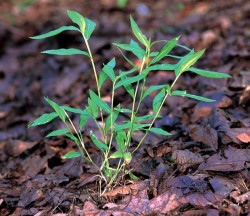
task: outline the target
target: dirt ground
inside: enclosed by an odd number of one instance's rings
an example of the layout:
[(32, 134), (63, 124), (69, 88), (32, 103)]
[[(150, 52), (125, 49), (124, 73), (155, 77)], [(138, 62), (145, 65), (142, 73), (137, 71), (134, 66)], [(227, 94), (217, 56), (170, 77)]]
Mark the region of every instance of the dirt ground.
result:
[[(250, 45), (250, 0), (240, 0), (200, 1), (196, 0), (150, 1), (129, 0), (125, 7), (118, 7), (116, 0), (89, 1), (85, 0), (9, 0), (0, 2), (0, 216), (11, 215), (15, 216), (26, 215), (103, 215), (211, 215), (250, 215)], [(196, 50), (207, 49), (203, 58), (196, 64), (199, 68), (226, 73), (233, 77), (229, 79), (211, 79), (186, 73), (177, 84), (176, 88), (215, 99), (214, 103), (206, 103), (180, 97), (171, 97), (166, 103), (161, 113), (162, 118), (157, 121), (156, 125), (172, 133), (169, 137), (159, 136), (150, 133), (143, 145), (135, 154), (130, 167), (139, 180), (132, 184), (122, 185), (109, 192), (101, 200), (97, 195), (96, 170), (86, 162), (80, 159), (63, 160), (60, 156), (76, 148), (73, 142), (63, 137), (47, 139), (42, 138), (51, 130), (60, 128), (62, 123), (56, 121), (46, 126), (27, 129), (27, 124), (45, 112), (52, 111), (42, 97), (47, 96), (60, 104), (78, 108), (86, 106), (88, 88), (94, 88), (94, 78), (90, 63), (80, 56), (51, 56), (39, 53), (47, 49), (76, 47), (84, 49), (81, 37), (73, 32), (66, 32), (56, 37), (43, 40), (31, 40), (29, 37), (50, 31), (63, 25), (71, 25), (65, 10), (75, 10), (97, 23), (97, 27), (90, 43), (99, 70), (114, 56), (117, 60), (117, 68), (125, 68), (124, 62), (118, 51), (112, 44), (117, 41), (128, 42), (132, 35), (129, 23), (129, 14), (133, 16), (144, 33), (154, 39), (171, 39), (181, 34), (180, 43)], [(163, 84), (173, 81), (173, 72), (155, 71), (150, 74), (147, 85)], [(93, 148), (88, 137), (88, 131), (97, 129), (90, 121), (85, 132), (90, 151), (96, 161), (100, 160), (97, 150)], [(131, 99), (123, 89), (119, 89), (116, 102), (125, 106), (131, 104)], [(143, 102), (142, 115), (147, 112), (152, 103), (152, 96)], [(139, 142), (144, 132), (136, 132), (132, 138), (134, 144)], [(102, 95), (108, 98), (110, 91), (108, 82)]]

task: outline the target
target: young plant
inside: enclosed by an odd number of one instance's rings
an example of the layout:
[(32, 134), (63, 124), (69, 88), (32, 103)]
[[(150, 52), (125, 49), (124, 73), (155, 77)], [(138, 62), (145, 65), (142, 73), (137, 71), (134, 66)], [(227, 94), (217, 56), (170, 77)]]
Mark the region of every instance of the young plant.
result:
[[(89, 94), (87, 105), (84, 109), (79, 109), (60, 105), (46, 97), (45, 99), (52, 108), (54, 112), (44, 114), (29, 124), (29, 127), (46, 124), (59, 117), (66, 127), (50, 132), (46, 137), (64, 135), (75, 142), (79, 150), (74, 152), (69, 152), (61, 157), (66, 159), (81, 157), (93, 165), (98, 169), (101, 179), (105, 181), (105, 189), (110, 188), (119, 178), (128, 173), (132, 179), (135, 176), (126, 168), (132, 159), (134, 153), (142, 144), (149, 132), (168, 136), (172, 134), (162, 129), (154, 127), (154, 123), (159, 116), (162, 107), (169, 96), (181, 96), (207, 102), (212, 102), (215, 100), (187, 93), (186, 91), (173, 89), (176, 83), (182, 74), (189, 72), (211, 78), (226, 78), (231, 77), (226, 74), (199, 69), (193, 66), (206, 50), (196, 52), (178, 44), (179, 36), (169, 41), (163, 40), (153, 42), (143, 34), (132, 17), (130, 17), (130, 22), (132, 31), (138, 42), (131, 40), (129, 44), (124, 44), (114, 43), (124, 58), (131, 66), (130, 70), (114, 72), (116, 62), (114, 58), (104, 65), (101, 71), (97, 72), (96, 67), (89, 44), (89, 40), (96, 26), (94, 22), (74, 11), (67, 11), (69, 17), (76, 26), (63, 26), (57, 29), (35, 37), (30, 37), (33, 39), (42, 39), (54, 36), (66, 30), (76, 31), (80, 33), (86, 46), (86, 51), (73, 48), (48, 50), (41, 52), (53, 55), (82, 55), (89, 59), (91, 63), (95, 79), (97, 91), (89, 90)], [(102, 159), (102, 163), (98, 164), (93, 160), (87, 148), (83, 137), (82, 132), (86, 123), (89, 119), (93, 119), (101, 134), (101, 138), (91, 131), (89, 136), (95, 146), (99, 149)], [(147, 86), (147, 78), (150, 71), (157, 71), (155, 70), (174, 71), (175, 77), (171, 84), (167, 83), (162, 85)], [(123, 87), (132, 98), (132, 107), (122, 107), (120, 104), (116, 106), (114, 105), (116, 89)], [(154, 91), (158, 92), (153, 99), (152, 107), (153, 113), (142, 116), (139, 115), (140, 108), (143, 100)], [(102, 98), (102, 86), (107, 79), (112, 81), (111, 101), (109, 106)], [(131, 142), (133, 131), (141, 130), (145, 132), (141, 140), (132, 149)], [(177, 46), (186, 50), (187, 54), (183, 56), (174, 56), (169, 53)], [(125, 51), (132, 52), (140, 61), (139, 67), (125, 55)], [(131, 117), (127, 121), (120, 122), (117, 120), (120, 113), (125, 113)], [(75, 125), (71, 119), (69, 113), (74, 113), (79, 115), (79, 124)], [(175, 59), (177, 63), (171, 64), (166, 62), (158, 64), (166, 57)], [(159, 42), (164, 44), (159, 51), (151, 51)], [(110, 162), (115, 159), (119, 161), (115, 166), (111, 166)], [(148, 123), (143, 123), (147, 120)]]

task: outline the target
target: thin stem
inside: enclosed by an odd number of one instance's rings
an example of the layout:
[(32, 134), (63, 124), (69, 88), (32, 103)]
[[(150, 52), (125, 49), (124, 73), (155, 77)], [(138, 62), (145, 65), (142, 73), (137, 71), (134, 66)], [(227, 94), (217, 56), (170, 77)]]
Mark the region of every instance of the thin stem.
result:
[[(91, 63), (93, 69), (96, 82), (98, 96), (101, 98), (101, 95), (99, 85), (98, 77), (97, 72), (94, 61), (93, 57), (88, 41), (84, 35), (83, 33), (82, 35), (83, 37), (89, 54), (89, 56)], [(104, 139), (105, 143), (107, 142), (107, 138), (106, 134), (105, 129), (104, 119), (102, 110), (100, 107), (100, 114), (102, 122), (102, 126), (103, 134), (102, 132)]]
[[(133, 128), (134, 121), (136, 116), (135, 111), (135, 107), (136, 99), (138, 91), (140, 81), (138, 81), (136, 85), (134, 99), (133, 97), (132, 111), (131, 118), (130, 123), (131, 121), (131, 126), (128, 132), (127, 137), (128, 137), (127, 142), (125, 145), (126, 145), (126, 149), (129, 145), (131, 140), (131, 135)], [(141, 74), (145, 63), (146, 57), (144, 57), (139, 71), (139, 74)]]
[[(162, 101), (160, 106), (155, 115), (155, 116), (152, 121), (144, 136), (143, 136), (141, 140), (137, 146), (133, 151), (132, 154), (140, 147), (143, 142), (150, 131), (150, 130), (152, 127), (155, 121), (159, 115), (160, 111), (164, 104), (166, 100), (169, 95), (169, 92), (167, 92), (163, 100)], [(178, 75), (175, 79), (170, 87), (170, 91), (177, 81), (180, 75)]]

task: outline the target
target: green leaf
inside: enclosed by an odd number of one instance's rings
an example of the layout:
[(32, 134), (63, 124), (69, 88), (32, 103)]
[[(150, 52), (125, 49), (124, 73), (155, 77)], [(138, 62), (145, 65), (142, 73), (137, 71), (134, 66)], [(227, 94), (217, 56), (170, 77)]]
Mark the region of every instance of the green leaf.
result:
[(142, 100), (147, 96), (154, 91), (161, 89), (162, 89), (167, 85), (158, 85), (156, 86), (151, 86), (143, 93)]
[(105, 65), (104, 66), (100, 74), (98, 84), (99, 86), (97, 87), (101, 88), (101, 87), (107, 78), (108, 76), (112, 81), (113, 83), (115, 80), (115, 74), (113, 69), (114, 69), (116, 62), (114, 57), (112, 60)]
[(68, 48), (70, 49), (60, 49), (46, 50), (41, 53), (44, 53), (54, 55), (77, 55), (77, 54), (89, 56), (89, 54), (87, 52), (83, 51), (73, 48)]
[(108, 114), (110, 114), (110, 108), (107, 104), (106, 102), (105, 102), (91, 90), (89, 90), (91, 99), (92, 99), (94, 103)]
[[(131, 123), (130, 121), (124, 124), (120, 124), (120, 125), (115, 124), (115, 131), (118, 131), (126, 129), (131, 128)], [(147, 127), (151, 125), (149, 124), (143, 124), (139, 123), (141, 124), (134, 123), (133, 126), (132, 131), (141, 130), (146, 128), (144, 127)]]
[(152, 127), (152, 129), (151, 127), (149, 131), (154, 133), (166, 136), (168, 136), (172, 135), (172, 134), (160, 128), (156, 128)]
[[(130, 41), (130, 45), (136, 48), (144, 51), (145, 53), (145, 51), (140, 47), (138, 43), (131, 39)], [(145, 55), (138, 55), (138, 53), (136, 52), (131, 51), (135, 54), (133, 55), (137, 56), (140, 60), (144, 60), (143, 59), (146, 54), (146, 52)]]
[(231, 76), (227, 74), (223, 73), (222, 73), (211, 71), (204, 70), (192, 67), (191, 67), (187, 70), (197, 74), (205, 77), (214, 78), (230, 78)]
[(61, 108), (62, 108), (66, 111), (77, 114), (86, 114), (86, 109), (84, 110), (76, 108), (74, 108), (66, 106), (61, 106)]
[(58, 34), (59, 34), (64, 31), (69, 30), (79, 31), (79, 29), (73, 26), (63, 26), (55, 30), (51, 31), (47, 33), (36, 36), (30, 37), (32, 39), (42, 39), (54, 36)]
[(186, 91), (176, 90), (172, 92), (171, 95), (174, 96), (178, 96), (187, 97), (201, 101), (208, 102), (214, 102), (215, 100), (204, 97), (191, 94), (186, 93)]
[(135, 66), (135, 64), (127, 58), (119, 47), (117, 47), (120, 52), (126, 61), (135, 68), (137, 68), (137, 66)]
[(125, 146), (125, 141), (127, 141), (127, 137), (126, 133), (122, 130), (120, 130), (116, 132), (116, 141), (119, 149), (123, 152), (124, 152)]
[(155, 97), (153, 101), (153, 111), (156, 113), (159, 109), (163, 100), (165, 96), (165, 89), (162, 89)]
[(28, 126), (28, 128), (31, 127), (41, 125), (46, 124), (50, 122), (56, 118), (57, 116), (58, 118), (58, 114), (55, 112), (51, 112), (53, 113), (46, 113), (42, 115), (38, 118), (31, 122)]
[(124, 152), (124, 160), (126, 164), (129, 164), (132, 159), (132, 156), (130, 152), (126, 152), (125, 154)]
[[(125, 85), (123, 86), (125, 89), (130, 95), (134, 100), (135, 95), (133, 87), (131, 84), (127, 84), (129, 85)], [(120, 80), (125, 80), (129, 78), (125, 76), (124, 76), (120, 78), (122, 79)]]
[(146, 115), (138, 117), (135, 118), (135, 122), (139, 122), (147, 120), (152, 119), (156, 116), (152, 114), (147, 114), (149, 115)]
[(45, 97), (45, 100), (49, 103), (61, 119), (64, 123), (65, 122), (66, 116), (66, 114), (63, 108), (58, 105), (58, 104), (51, 100), (47, 97)]
[(163, 47), (158, 54), (150, 63), (151, 64), (153, 64), (159, 61), (167, 55), (175, 46), (177, 42), (180, 37), (180, 36), (175, 38), (169, 42), (164, 46)]
[(116, 89), (122, 86), (126, 86), (133, 83), (137, 82), (145, 78), (147, 75), (149, 71), (144, 70), (141, 74), (131, 77), (129, 77), (126, 79), (120, 81), (115, 85), (115, 89)]
[(146, 37), (141, 31), (136, 23), (132, 17), (131, 15), (130, 18), (130, 22), (132, 31), (136, 38), (143, 44), (148, 48), (151, 48), (149, 47), (150, 45), (150, 44), (147, 38)]
[(91, 114), (87, 109), (83, 111), (85, 112), (81, 114), (79, 121), (79, 127), (78, 125), (79, 129), (82, 129), (88, 120), (91, 116)]
[(123, 158), (124, 157), (124, 153), (121, 151), (117, 151), (113, 153), (110, 157), (111, 158)]
[(71, 131), (68, 129), (59, 129), (54, 131), (53, 131), (47, 135), (45, 136), (48, 137), (57, 136), (64, 135), (69, 132)]
[(95, 22), (92, 21), (85, 17), (84, 20), (85, 18), (86, 26), (84, 34), (87, 40), (89, 39), (93, 32), (96, 26)]
[(82, 156), (80, 152), (69, 152), (64, 155), (60, 157), (63, 159), (70, 159)]
[(92, 21), (85, 17), (84, 17), (80, 14), (74, 11), (69, 11), (68, 9), (68, 15), (73, 22), (77, 24), (80, 28), (81, 31), (84, 35), (87, 40), (89, 39), (93, 32), (95, 28), (96, 24)]
[(84, 33), (86, 27), (86, 23), (84, 17), (78, 13), (74, 11), (67, 10), (67, 13), (72, 22), (73, 22), (78, 25), (82, 33)]
[(139, 59), (143, 59), (146, 54), (144, 50), (139, 47), (138, 47), (133, 44), (133, 45), (126, 44), (122, 44), (112, 43), (116, 46), (124, 50), (130, 51), (134, 53)]
[(182, 58), (181, 59), (177, 64), (177, 67), (175, 69), (175, 75), (178, 76), (182, 73), (186, 71), (193, 65), (194, 65), (203, 54), (205, 51), (205, 49), (204, 49), (202, 50), (201, 50), (196, 53), (193, 51), (192, 51)]
[[(108, 133), (108, 131), (113, 124), (114, 126), (114, 123), (116, 120), (118, 116), (119, 112), (119, 111), (114, 109), (114, 111), (110, 113), (109, 117), (106, 119), (105, 128), (105, 132)], [(112, 116), (112, 123), (111, 120), (111, 114)]]
[(153, 71), (158, 70), (156, 71), (161, 70), (175, 70), (176, 66), (176, 64), (156, 64), (158, 65), (150, 66), (149, 69), (151, 71)]
[(79, 143), (77, 137), (76, 137), (72, 134), (64, 134), (64, 135), (72, 140), (77, 144)]
[(97, 137), (92, 133), (94, 132), (90, 131), (90, 135), (91, 139), (96, 146), (102, 151), (104, 150), (108, 150), (108, 146), (104, 143), (97, 139)]
[(97, 107), (96, 103), (94, 103), (92, 99), (88, 98), (88, 106), (89, 104), (88, 109), (89, 111), (92, 115), (94, 119), (96, 119), (98, 115), (98, 105)]

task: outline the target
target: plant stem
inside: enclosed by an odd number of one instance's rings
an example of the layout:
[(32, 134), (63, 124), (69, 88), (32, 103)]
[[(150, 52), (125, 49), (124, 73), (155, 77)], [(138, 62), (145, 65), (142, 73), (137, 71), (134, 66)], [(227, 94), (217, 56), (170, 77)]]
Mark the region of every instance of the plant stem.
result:
[[(91, 63), (93, 69), (96, 82), (97, 90), (97, 92), (100, 99), (101, 97), (101, 95), (99, 85), (98, 77), (97, 72), (94, 61), (93, 57), (88, 41), (84, 35), (83, 33), (82, 35), (83, 37), (89, 54), (89, 56)], [(105, 127), (103, 113), (101, 107), (100, 110), (100, 114), (102, 122), (103, 136), (105, 143), (107, 142), (107, 136), (105, 131)]]
[[(150, 130), (152, 127), (155, 121), (159, 115), (160, 111), (164, 104), (166, 100), (169, 95), (169, 92), (167, 92), (163, 100), (162, 101), (160, 106), (155, 115), (155, 116), (152, 121), (144, 136), (143, 136), (141, 140), (137, 146), (132, 152), (132, 154), (140, 147), (143, 142), (150, 131)], [(178, 75), (173, 82), (170, 87), (170, 92), (171, 90), (177, 81), (180, 75)]]

